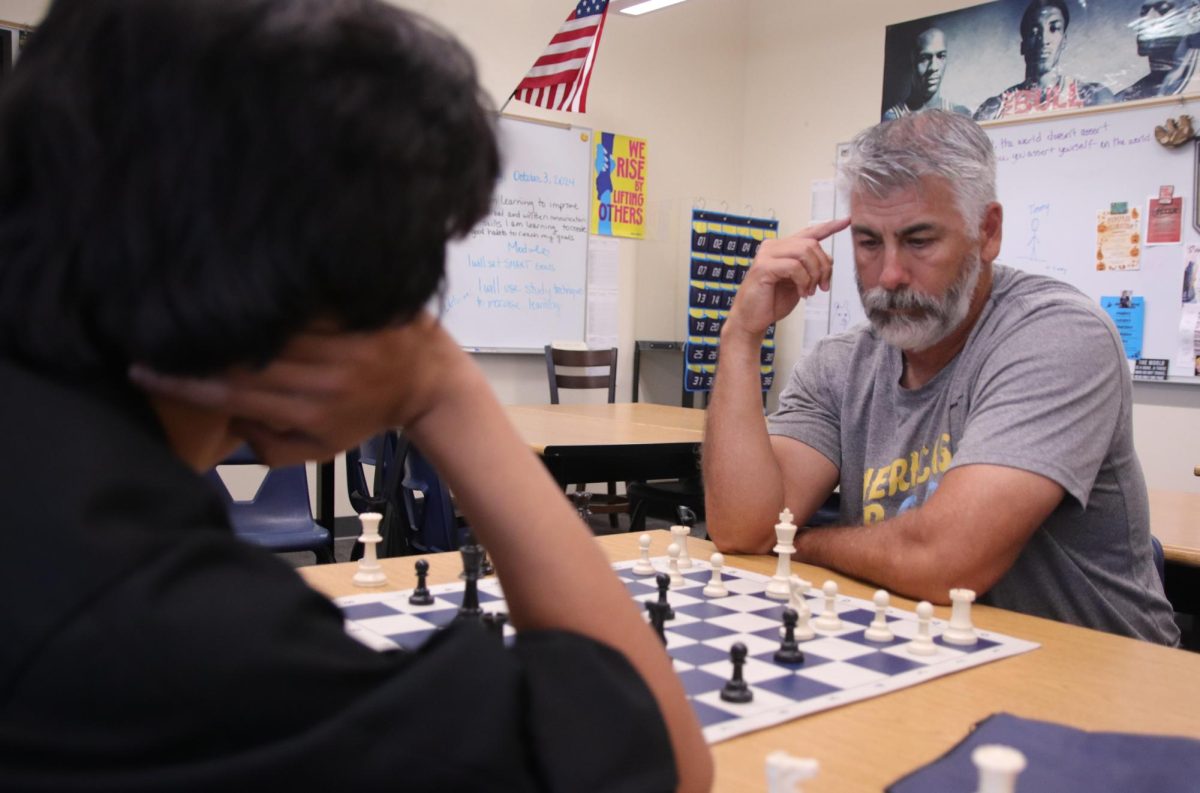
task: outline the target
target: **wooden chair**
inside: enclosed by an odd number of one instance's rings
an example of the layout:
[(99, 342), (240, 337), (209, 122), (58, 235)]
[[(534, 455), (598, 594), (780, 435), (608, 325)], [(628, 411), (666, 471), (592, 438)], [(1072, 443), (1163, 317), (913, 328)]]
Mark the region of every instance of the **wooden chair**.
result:
[[(546, 345), (544, 348), (551, 405), (560, 403), (559, 389), (607, 389), (607, 403), (615, 403), (618, 348), (593, 350), (579, 349), (567, 349)], [(607, 494), (586, 492), (586, 483), (577, 483), (573, 498), (582, 513), (608, 514), (610, 526), (614, 529), (619, 528), (618, 514), (631, 512), (628, 497), (617, 494), (616, 482), (607, 482)], [(601, 374), (571, 373), (560, 373), (559, 368), (584, 369), (594, 370), (602, 367), (607, 370)]]

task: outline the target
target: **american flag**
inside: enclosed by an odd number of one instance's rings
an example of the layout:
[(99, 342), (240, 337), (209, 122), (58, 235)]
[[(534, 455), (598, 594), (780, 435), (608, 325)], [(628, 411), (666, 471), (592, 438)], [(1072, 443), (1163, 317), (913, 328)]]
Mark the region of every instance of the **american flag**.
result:
[(548, 109), (585, 113), (587, 91), (606, 15), (609, 0), (581, 0), (512, 94), (514, 99)]

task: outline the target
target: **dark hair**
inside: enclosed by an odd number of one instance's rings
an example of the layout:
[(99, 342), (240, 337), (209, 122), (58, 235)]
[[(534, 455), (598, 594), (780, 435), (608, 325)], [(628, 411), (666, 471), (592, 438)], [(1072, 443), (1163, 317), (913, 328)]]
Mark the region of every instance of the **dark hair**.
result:
[(41, 368), (72, 372), (119, 369), (140, 361), (167, 372), (201, 374), (241, 362), (264, 363), (296, 332), (324, 318), (346, 329), (370, 329), (413, 316), (440, 287), (446, 239), (465, 234), (487, 210), (499, 167), (493, 116), (479, 88), (472, 59), (456, 41), (421, 18), (375, 0), (56, 0), (0, 93), (0, 351)]
[(1032, 0), (1027, 7), (1022, 17), (1020, 25), (1020, 31), (1022, 38), (1026, 37), (1027, 33), (1037, 21), (1042, 9), (1054, 8), (1060, 11), (1063, 17), (1063, 28), (1064, 34), (1069, 26), (1070, 18), (1069, 8), (1065, 0)]

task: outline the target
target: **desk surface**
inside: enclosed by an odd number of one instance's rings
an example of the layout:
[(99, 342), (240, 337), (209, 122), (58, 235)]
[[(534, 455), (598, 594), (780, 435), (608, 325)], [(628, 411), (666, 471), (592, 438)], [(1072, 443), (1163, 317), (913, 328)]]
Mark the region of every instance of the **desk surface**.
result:
[[(1087, 729), (1200, 736), (1200, 654), (1176, 650), (976, 604), (972, 613), (977, 626), (1043, 644), (1038, 650), (968, 670), (870, 700), (841, 707), (727, 741), (713, 747), (717, 771), (716, 792), (765, 790), (764, 759), (777, 748), (821, 761), (819, 778), (804, 786), (809, 793), (879, 791), (904, 774), (939, 757), (967, 734), (973, 724), (993, 713), (1003, 711)], [(300, 571), (313, 587), (333, 597), (364, 592), (351, 584), (355, 564), (304, 567)], [(869, 599), (873, 589), (845, 577), (806, 565), (794, 564), (795, 572), (812, 581), (837, 580), (843, 593)], [(613, 561), (637, 558), (637, 535), (623, 534), (596, 538)], [(462, 569), (458, 554), (430, 555), (430, 584), (452, 581)], [(381, 560), (395, 589), (414, 586), (413, 557)], [(773, 557), (727, 555), (729, 564), (767, 574), (774, 573)], [(711, 553), (712, 544), (693, 539), (692, 554)], [(893, 596), (892, 605), (912, 610), (914, 602)], [(938, 607), (936, 616), (949, 618), (949, 608)]]
[(552, 446), (630, 445), (649, 444), (695, 444), (703, 442), (704, 410), (643, 403), (617, 403), (612, 404), (513, 405), (505, 407), (508, 417), (524, 440), (539, 453)]
[(1151, 518), (1151, 531), (1163, 545), (1165, 558), (1170, 561), (1193, 566), (1200, 566), (1200, 493), (1150, 490), (1149, 495)]

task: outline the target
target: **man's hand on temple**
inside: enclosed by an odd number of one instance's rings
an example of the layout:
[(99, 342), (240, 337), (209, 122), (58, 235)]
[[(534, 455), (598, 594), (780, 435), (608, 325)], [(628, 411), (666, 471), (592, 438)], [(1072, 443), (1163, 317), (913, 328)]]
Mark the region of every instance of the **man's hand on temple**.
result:
[(801, 298), (809, 297), (819, 289), (828, 291), (832, 272), (832, 260), (820, 245), (820, 241), (848, 227), (849, 217), (816, 224), (788, 237), (764, 241), (759, 247), (754, 261), (741, 285), (727, 324), (751, 336), (761, 336), (771, 324), (789, 315)]

